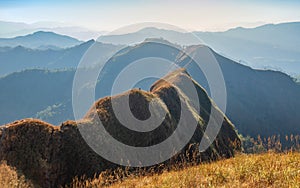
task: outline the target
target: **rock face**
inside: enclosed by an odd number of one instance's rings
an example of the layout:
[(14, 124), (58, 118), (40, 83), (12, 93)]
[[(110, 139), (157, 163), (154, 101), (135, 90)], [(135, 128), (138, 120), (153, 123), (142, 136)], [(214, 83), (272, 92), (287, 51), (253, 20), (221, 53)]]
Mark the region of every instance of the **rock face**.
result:
[[(162, 80), (156, 81), (149, 92), (138, 90), (131, 90), (125, 93), (112, 97), (108, 97), (98, 100), (84, 118), (79, 122), (68, 121), (59, 126), (54, 126), (39, 120), (31, 119), (25, 119), (8, 124), (0, 128), (0, 160), (6, 160), (8, 164), (15, 167), (20, 170), (37, 184), (43, 187), (56, 187), (70, 182), (74, 176), (80, 176), (85, 175), (89, 177), (106, 169), (119, 167), (116, 165), (106, 160), (97, 154), (86, 144), (79, 131), (79, 126), (97, 126), (96, 116), (98, 116), (102, 122), (105, 128), (112, 136), (117, 137), (122, 142), (128, 145), (137, 146), (148, 146), (160, 143), (171, 135), (174, 131), (180, 118), (181, 105), (187, 106), (191, 115), (190, 118), (198, 122), (195, 132), (187, 145), (174, 157), (164, 163), (171, 163), (177, 160), (182, 156), (188, 159), (188, 155), (191, 151), (195, 154), (194, 159), (201, 158), (201, 161), (215, 159), (219, 156), (226, 157), (232, 157), (234, 149), (240, 149), (240, 140), (232, 124), (216, 106), (202, 87), (192, 80), (197, 92), (201, 108), (200, 113), (193, 107), (193, 100), (188, 98), (189, 94), (182, 90), (178, 90), (178, 86), (185, 80), (191, 80), (190, 76), (183, 70), (178, 70), (168, 75)], [(143, 133), (134, 132), (126, 128), (119, 122), (114, 113), (112, 107), (112, 98), (118, 100), (124, 97), (129, 97), (129, 105), (132, 113), (137, 119), (144, 120), (148, 119), (150, 115), (149, 104), (152, 99), (157, 98), (157, 105), (160, 105), (166, 114), (165, 118), (159, 127), (151, 131)], [(204, 133), (212, 109), (216, 110), (218, 115), (224, 119), (221, 129), (217, 137), (211, 146), (204, 152), (199, 152), (196, 147), (204, 136), (209, 139)], [(180, 98), (186, 99), (184, 103), (180, 103)]]

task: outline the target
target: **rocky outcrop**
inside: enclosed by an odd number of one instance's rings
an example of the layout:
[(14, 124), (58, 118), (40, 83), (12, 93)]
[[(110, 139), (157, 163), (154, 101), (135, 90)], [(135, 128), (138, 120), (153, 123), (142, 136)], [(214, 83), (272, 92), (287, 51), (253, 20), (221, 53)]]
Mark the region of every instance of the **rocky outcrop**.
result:
[[(31, 119), (25, 119), (8, 124), (0, 128), (0, 160), (6, 160), (8, 164), (15, 167), (20, 170), (37, 184), (43, 187), (56, 187), (70, 182), (74, 176), (80, 176), (85, 175), (89, 177), (106, 169), (115, 168), (119, 166), (106, 160), (94, 152), (87, 144), (82, 137), (79, 130), (79, 126), (97, 126), (97, 117), (99, 117), (105, 128), (112, 136), (117, 137), (122, 142), (128, 145), (137, 146), (148, 146), (160, 143), (171, 135), (174, 131), (180, 118), (180, 112), (183, 105), (188, 108), (189, 117), (197, 122), (197, 128), (189, 142), (178, 154), (166, 163), (171, 163), (180, 159), (183, 157), (189, 160), (189, 153), (195, 154), (193, 159), (206, 160), (215, 159), (219, 156), (226, 157), (232, 157), (234, 149), (240, 149), (240, 140), (232, 124), (218, 108), (208, 96), (204, 89), (190, 78), (190, 76), (183, 70), (177, 70), (154, 84), (149, 92), (138, 90), (131, 90), (127, 92), (116, 96), (103, 98), (97, 101), (91, 109), (80, 122), (66, 121), (60, 126), (54, 126), (39, 120)], [(132, 131), (122, 125), (116, 117), (112, 108), (112, 99), (116, 100), (120, 100), (124, 97), (129, 97), (129, 105), (132, 113), (137, 119), (144, 120), (148, 119), (150, 115), (149, 104), (154, 98), (158, 99), (157, 103), (166, 114), (165, 118), (159, 127), (151, 131), (143, 133)], [(224, 119), (221, 130), (212, 145), (204, 152), (197, 151), (197, 147), (203, 137), (207, 137), (204, 133), (212, 109), (216, 110), (218, 115)], [(185, 80), (191, 80), (195, 86), (201, 106), (201, 110), (197, 112), (192, 99), (188, 98), (189, 94), (177, 87)], [(180, 98), (185, 100), (180, 104)]]

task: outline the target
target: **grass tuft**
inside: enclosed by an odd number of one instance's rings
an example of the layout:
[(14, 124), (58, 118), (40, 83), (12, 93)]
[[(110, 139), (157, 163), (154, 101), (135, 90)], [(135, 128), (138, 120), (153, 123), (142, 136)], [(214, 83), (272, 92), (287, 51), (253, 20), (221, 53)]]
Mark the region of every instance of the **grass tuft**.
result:
[(11, 188), (20, 187), (25, 188), (34, 187), (32, 183), (24, 177), (24, 175), (19, 172), (15, 171), (17, 170), (13, 168), (8, 166), (5, 162), (1, 162), (0, 165), (0, 187), (3, 188)]

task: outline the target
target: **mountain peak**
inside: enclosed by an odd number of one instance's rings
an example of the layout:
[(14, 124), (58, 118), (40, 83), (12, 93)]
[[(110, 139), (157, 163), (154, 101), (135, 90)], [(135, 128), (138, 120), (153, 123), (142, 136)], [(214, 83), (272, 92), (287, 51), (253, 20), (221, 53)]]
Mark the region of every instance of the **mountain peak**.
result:
[[(38, 35), (47, 34), (58, 35), (60, 35), (53, 32), (49, 31), (37, 31), (32, 34), (33, 35)], [(29, 35), (30, 35), (30, 34), (29, 33)]]
[(137, 32), (142, 33), (157, 32), (165, 30), (166, 29), (160, 29), (156, 27), (147, 27), (143, 28), (137, 31)]
[(63, 35), (60, 35), (56, 33), (48, 31), (38, 31), (24, 36), (20, 36), (13, 38), (0, 38), (0, 46), (3, 47), (15, 47), (19, 45), (29, 48), (34, 48), (32, 49), (38, 48), (42, 46), (44, 47), (48, 46), (60, 48), (64, 48), (71, 47), (77, 45), (81, 43), (81, 41), (71, 37)]

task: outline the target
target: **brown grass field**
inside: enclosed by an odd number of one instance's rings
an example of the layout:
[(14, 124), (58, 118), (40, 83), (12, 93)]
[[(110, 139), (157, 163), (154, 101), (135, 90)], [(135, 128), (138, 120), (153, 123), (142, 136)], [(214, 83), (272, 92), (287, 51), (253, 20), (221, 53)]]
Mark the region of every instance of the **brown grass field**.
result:
[(26, 180), (24, 176), (16, 171), (15, 169), (10, 167), (4, 162), (3, 161), (0, 165), (0, 187), (3, 188), (10, 188), (15, 187), (26, 188), (33, 187), (33, 184), (28, 180)]
[[(245, 187), (288, 187), (295, 188), (300, 186), (300, 153), (298, 152), (280, 153), (269, 152), (261, 154), (238, 154), (235, 158), (220, 160), (216, 162), (187, 167), (179, 170), (166, 171), (161, 174), (154, 174), (143, 176), (133, 176), (120, 180), (107, 187), (117, 188), (120, 187), (129, 188), (138, 187), (142, 188), (146, 187), (153, 188), (163, 187), (167, 188), (172, 187), (184, 187), (188, 188), (193, 187), (228, 187), (232, 188)], [(69, 187), (101, 187), (106, 180), (100, 175), (98, 178), (83, 180), (74, 179), (73, 184)]]
[[(83, 187), (89, 188), (100, 187), (110, 187), (114, 188), (123, 187), (125, 188), (142, 187), (156, 188), (161, 187), (180, 187), (184, 188), (197, 187), (228, 187), (232, 188), (239, 187), (279, 187), (283, 187), (296, 188), (300, 187), (300, 148), (299, 135), (284, 136), (287, 147), (283, 147), (280, 141), (279, 137), (273, 136), (266, 139), (261, 139), (258, 135), (258, 139), (243, 139), (244, 147), (248, 148), (243, 152), (237, 152), (233, 158), (225, 159), (220, 159), (216, 161), (203, 163), (199, 164), (185, 163), (176, 164), (171, 166), (162, 166), (160, 172), (153, 170), (137, 169), (136, 171), (132, 171), (121, 169), (113, 171), (109, 171), (103, 172), (99, 175), (91, 179), (84, 177), (74, 177), (73, 182), (69, 185), (63, 186), (72, 188)], [(0, 164), (0, 188), (26, 187), (39, 187), (24, 176), (21, 171), (7, 165), (3, 160)], [(245, 152), (252, 152), (247, 155)]]
[[(67, 187), (110, 187), (115, 188), (122, 187), (127, 188), (139, 187), (154, 188), (163, 187), (167, 188), (172, 187), (184, 187), (188, 188), (193, 187), (228, 187), (232, 188), (239, 187), (288, 187), (295, 188), (300, 186), (300, 153), (298, 152), (278, 153), (270, 152), (259, 154), (239, 154), (233, 158), (221, 160), (214, 162), (192, 166), (187, 166), (180, 169), (176, 169), (158, 174), (153, 173), (146, 175), (130, 175), (126, 178), (114, 179), (114, 183), (108, 185), (109, 179), (105, 173), (105, 175), (101, 174), (93, 179), (74, 178), (73, 183)], [(14, 169), (3, 163), (0, 166), (0, 188), (21, 187), (34, 187), (34, 185), (21, 174)]]

